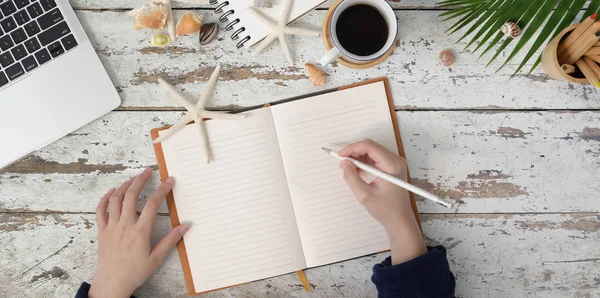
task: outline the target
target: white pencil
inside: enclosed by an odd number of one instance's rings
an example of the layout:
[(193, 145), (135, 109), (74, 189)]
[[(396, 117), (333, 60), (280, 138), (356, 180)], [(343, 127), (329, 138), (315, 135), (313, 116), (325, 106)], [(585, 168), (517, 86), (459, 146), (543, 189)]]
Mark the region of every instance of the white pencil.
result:
[(453, 208), (453, 203), (441, 199), (433, 194), (411, 184), (407, 183), (407, 182), (382, 171), (365, 164), (352, 158), (348, 157), (342, 157), (338, 155), (336, 151), (326, 148), (321, 148), (326, 152), (332, 156), (338, 159), (343, 160), (348, 160), (352, 162), (355, 166), (363, 170), (380, 178), (396, 185), (416, 194), (420, 195), (422, 197), (437, 203), (445, 207), (449, 208)]

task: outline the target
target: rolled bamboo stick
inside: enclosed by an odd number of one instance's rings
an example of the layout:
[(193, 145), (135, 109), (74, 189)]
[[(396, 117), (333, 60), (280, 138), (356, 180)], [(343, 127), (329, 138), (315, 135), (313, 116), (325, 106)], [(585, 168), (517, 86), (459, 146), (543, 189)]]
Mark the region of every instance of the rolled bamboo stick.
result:
[(600, 66), (594, 61), (589, 58), (584, 56), (582, 59), (584, 60), (584, 61), (588, 66), (594, 73), (597, 78), (599, 78), (599, 82), (600, 80)]
[(558, 50), (558, 56), (562, 55), (567, 49), (569, 47), (587, 30), (594, 24), (597, 14), (594, 14), (584, 20), (581, 24), (579, 24), (575, 30), (565, 38), (565, 40), (559, 43)]
[(587, 55), (584, 57), (587, 57), (596, 62), (600, 63), (600, 55)]
[(593, 47), (589, 49), (584, 55), (600, 55), (600, 47)]
[(566, 73), (561, 67), (562, 63), (559, 63), (557, 57), (557, 52), (558, 44), (570, 33), (576, 29), (579, 24), (573, 24), (564, 29), (553, 38), (548, 44), (545, 48), (542, 54), (542, 65), (544, 72), (554, 79), (559, 80), (567, 81), (580, 84), (587, 84), (588, 82), (586, 78), (582, 75), (578, 77), (574, 77), (574, 76)]
[(576, 61), (580, 59), (596, 42), (600, 41), (600, 23), (595, 23), (590, 28), (561, 55), (558, 58), (559, 63), (566, 64), (572, 64)]
[(580, 59), (575, 62), (578, 67), (585, 76), (592, 86), (599, 87), (600, 87), (600, 83), (597, 76), (595, 74), (588, 65), (583, 59)]
[(571, 74), (576, 72), (576, 68), (572, 65), (568, 64), (564, 64), (561, 67), (567, 74)]

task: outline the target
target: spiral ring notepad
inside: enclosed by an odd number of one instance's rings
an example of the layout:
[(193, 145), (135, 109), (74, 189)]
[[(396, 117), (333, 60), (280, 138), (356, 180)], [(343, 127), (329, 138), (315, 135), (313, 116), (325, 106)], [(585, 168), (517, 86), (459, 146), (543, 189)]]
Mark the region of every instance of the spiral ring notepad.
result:
[[(250, 12), (248, 8), (253, 6), (253, 0), (210, 0), (209, 3), (214, 6), (214, 12), (219, 15), (218, 21), (224, 26), (223, 29), (228, 32), (232, 32), (231, 39), (237, 41), (237, 48), (249, 47), (255, 44), (267, 36), (270, 32), (269, 28), (257, 20)], [(326, 1), (324, 0), (296, 0), (293, 4), (289, 22), (291, 22)], [(272, 0), (273, 4), (273, 8), (265, 8), (261, 10), (274, 20), (278, 20), (285, 0)]]

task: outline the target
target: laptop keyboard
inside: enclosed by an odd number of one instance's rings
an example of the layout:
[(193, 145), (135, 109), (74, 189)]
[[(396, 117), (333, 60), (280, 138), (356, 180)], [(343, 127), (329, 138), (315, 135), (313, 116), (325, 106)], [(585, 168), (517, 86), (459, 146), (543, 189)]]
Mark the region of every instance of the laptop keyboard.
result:
[(70, 30), (54, 0), (12, 0), (4, 1), (0, 0), (0, 87), (16, 80), (20, 77), (77, 46), (77, 42)]

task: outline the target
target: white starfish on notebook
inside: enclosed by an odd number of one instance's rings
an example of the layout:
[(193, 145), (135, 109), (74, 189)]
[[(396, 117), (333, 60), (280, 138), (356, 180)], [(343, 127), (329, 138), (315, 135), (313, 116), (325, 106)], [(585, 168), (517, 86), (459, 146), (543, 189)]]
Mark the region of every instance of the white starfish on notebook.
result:
[(283, 10), (278, 21), (279, 22), (274, 22), (254, 7), (249, 8), (255, 17), (269, 27), (272, 31), (253, 51), (253, 55), (256, 55), (260, 53), (277, 38), (279, 40), (283, 51), (290, 65), (293, 66), (294, 62), (285, 37), (286, 34), (293, 35), (320, 36), (320, 32), (315, 30), (293, 27), (288, 27), (287, 25), (291, 11), (293, 0), (286, 0)]
[(168, 129), (161, 135), (152, 142), (157, 143), (161, 142), (182, 128), (193, 120), (198, 130), (203, 151), (206, 163), (210, 163), (210, 156), (208, 148), (208, 143), (207, 136), (203, 120), (205, 118), (235, 120), (244, 119), (246, 115), (236, 114), (231, 114), (224, 112), (209, 111), (205, 110), (205, 105), (208, 98), (214, 89), (220, 72), (221, 66), (217, 65), (208, 82), (196, 105), (194, 105), (190, 102), (171, 85), (161, 78), (157, 78), (160, 85), (166, 89), (172, 97), (178, 101), (187, 109), (188, 113)]

